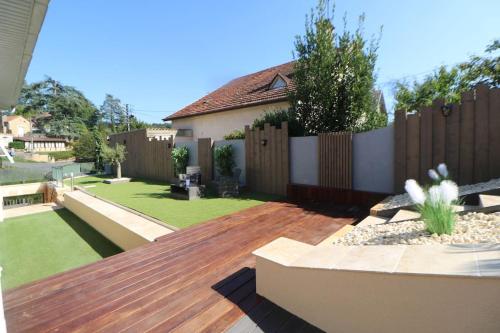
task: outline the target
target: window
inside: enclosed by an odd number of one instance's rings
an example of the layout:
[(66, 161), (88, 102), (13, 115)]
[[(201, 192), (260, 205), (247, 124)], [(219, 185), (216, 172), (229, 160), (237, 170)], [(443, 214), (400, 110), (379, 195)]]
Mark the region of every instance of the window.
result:
[(270, 88), (271, 89), (275, 89), (282, 88), (287, 86), (287, 84), (280, 74), (278, 74), (273, 80), (271, 83)]

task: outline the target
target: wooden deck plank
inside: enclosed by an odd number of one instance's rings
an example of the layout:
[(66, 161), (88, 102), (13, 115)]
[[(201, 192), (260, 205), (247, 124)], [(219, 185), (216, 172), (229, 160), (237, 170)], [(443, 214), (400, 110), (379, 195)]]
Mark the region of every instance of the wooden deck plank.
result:
[(108, 331), (166, 331), (174, 329), (184, 331), (194, 328), (208, 332), (224, 330), (230, 327), (244, 315), (262, 304), (262, 300), (255, 294), (254, 266), (256, 261), (251, 254), (252, 251), (281, 236), (316, 244), (346, 224), (351, 224), (355, 219), (339, 211), (321, 211), (284, 202), (273, 202), (251, 208), (164, 236), (155, 242), (125, 253), (9, 291), (5, 293), (5, 314), (9, 332), (43, 331), (48, 330), (89, 332)]

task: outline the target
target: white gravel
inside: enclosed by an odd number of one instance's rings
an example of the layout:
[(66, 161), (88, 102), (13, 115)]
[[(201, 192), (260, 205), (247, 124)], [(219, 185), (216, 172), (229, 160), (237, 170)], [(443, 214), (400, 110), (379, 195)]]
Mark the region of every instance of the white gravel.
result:
[[(470, 194), (479, 193), (500, 189), (500, 178), (498, 178), (485, 182), (468, 185), (459, 186), (459, 196), (469, 195)], [(383, 210), (399, 208), (409, 206), (411, 206), (413, 203), (407, 193), (400, 194), (390, 197), (383, 201), (383, 207), (379, 207), (378, 210)]]
[(500, 243), (500, 213), (489, 214), (477, 213), (472, 212), (462, 216), (458, 216), (455, 226), (455, 229), (452, 235), (443, 235), (431, 234), (425, 230), (425, 224), (421, 221), (411, 221), (379, 224), (375, 225), (355, 227), (352, 231), (336, 241), (335, 244), (350, 245), (386, 245), (407, 244), (411, 245), (426, 244), (453, 244), (476, 243)]

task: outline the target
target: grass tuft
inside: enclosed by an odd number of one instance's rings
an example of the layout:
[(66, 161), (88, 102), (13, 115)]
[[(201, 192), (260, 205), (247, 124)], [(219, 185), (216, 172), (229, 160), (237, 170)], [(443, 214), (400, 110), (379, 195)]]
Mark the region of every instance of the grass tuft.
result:
[(427, 200), (424, 204), (419, 206), (419, 211), (428, 231), (432, 234), (437, 234), (439, 235), (446, 234), (450, 235), (453, 231), (455, 223), (456, 213), (454, 210), (452, 205), (449, 205), (442, 202), (434, 203), (432, 204)]

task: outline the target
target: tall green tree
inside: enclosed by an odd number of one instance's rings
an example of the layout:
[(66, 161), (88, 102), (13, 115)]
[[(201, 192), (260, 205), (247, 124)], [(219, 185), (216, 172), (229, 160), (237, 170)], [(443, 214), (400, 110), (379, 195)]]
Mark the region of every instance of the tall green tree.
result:
[(97, 110), (95, 106), (85, 97), (83, 93), (73, 87), (65, 85), (49, 77), (41, 81), (24, 85), (16, 109), (16, 114), (24, 116), (28, 118), (39, 119), (37, 126), (46, 134), (52, 136), (63, 136), (71, 139), (78, 138), (87, 128), (95, 125), (97, 120), (96, 116)]
[(411, 111), (419, 109), (421, 107), (430, 106), (435, 99), (442, 99), (447, 103), (459, 103), (462, 93), (473, 88), (478, 84), (484, 84), (492, 88), (496, 88), (500, 87), (500, 40), (496, 40), (492, 44), (487, 46), (486, 51), (484, 56), (471, 56), (469, 60), (449, 68), (442, 66), (438, 69), (420, 81), (414, 81), (410, 83), (406, 81), (399, 81), (395, 83), (395, 95), (396, 103), (395, 108)]
[(364, 15), (359, 18), (358, 28), (353, 32), (348, 31), (345, 18), (343, 33), (338, 33), (333, 24), (333, 12), (328, 11), (328, 1), (320, 0), (318, 5), (306, 19), (305, 35), (297, 37), (295, 43), (295, 53), (296, 61), (293, 79), (295, 86), (289, 93), (293, 109), (294, 115), (304, 127), (306, 134), (316, 134), (320, 132), (343, 131), (361, 131), (386, 125), (386, 115), (378, 112), (377, 105), (374, 97), (375, 65), (377, 59), (378, 39), (366, 40), (363, 35)]
[(100, 113), (103, 120), (110, 128), (112, 132), (118, 132), (121, 127), (125, 124), (126, 120), (126, 113), (125, 108), (120, 99), (116, 98), (110, 94), (106, 94), (105, 99), (103, 103), (100, 108)]

